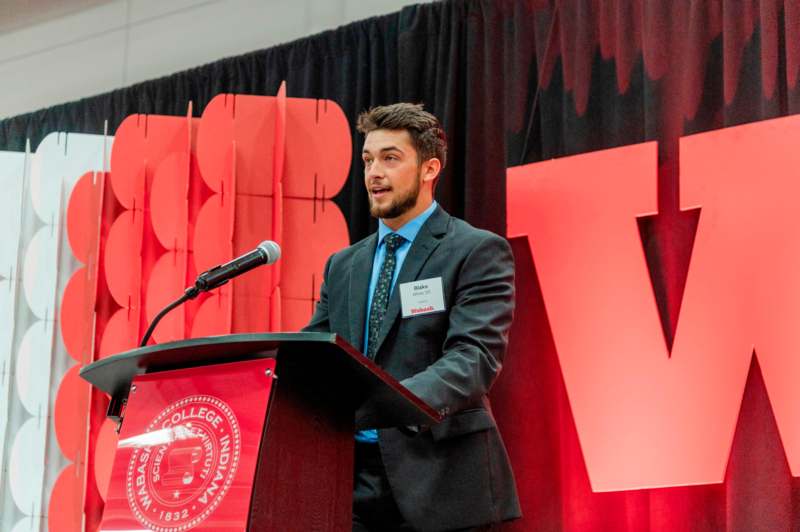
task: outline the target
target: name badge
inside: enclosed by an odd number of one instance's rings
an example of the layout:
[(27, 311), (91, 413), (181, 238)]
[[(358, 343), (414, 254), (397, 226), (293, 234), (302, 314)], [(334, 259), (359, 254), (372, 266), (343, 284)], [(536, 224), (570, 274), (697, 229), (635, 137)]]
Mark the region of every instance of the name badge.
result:
[(444, 311), (445, 307), (443, 295), (442, 280), (441, 276), (433, 278), (403, 283), (399, 285), (402, 313), (403, 318)]

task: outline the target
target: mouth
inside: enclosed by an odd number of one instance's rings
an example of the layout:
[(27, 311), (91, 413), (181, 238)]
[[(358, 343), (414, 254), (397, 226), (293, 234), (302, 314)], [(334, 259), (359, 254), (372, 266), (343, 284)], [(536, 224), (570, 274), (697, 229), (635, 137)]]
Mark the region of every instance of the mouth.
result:
[(369, 191), (372, 198), (378, 199), (386, 196), (391, 190), (391, 188), (386, 186), (382, 186), (374, 185), (369, 188)]

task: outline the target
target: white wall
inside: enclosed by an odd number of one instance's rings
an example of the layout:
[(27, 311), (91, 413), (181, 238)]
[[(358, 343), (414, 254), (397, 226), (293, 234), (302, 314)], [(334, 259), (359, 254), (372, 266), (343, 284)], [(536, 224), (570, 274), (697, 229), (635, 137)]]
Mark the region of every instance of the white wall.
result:
[(203, 64), (222, 58), (276, 45), (365, 18), (396, 11), (407, 5), (423, 3), (431, 0), (115, 0), (106, 4), (0, 36), (0, 119), (101, 93)]

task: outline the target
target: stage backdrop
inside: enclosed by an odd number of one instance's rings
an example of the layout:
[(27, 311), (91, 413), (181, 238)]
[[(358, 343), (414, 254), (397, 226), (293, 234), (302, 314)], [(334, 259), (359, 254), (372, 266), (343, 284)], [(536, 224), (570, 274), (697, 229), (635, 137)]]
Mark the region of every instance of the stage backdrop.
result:
[[(506, 234), (507, 177), (558, 176), (561, 169), (539, 161), (646, 143), (640, 174), (628, 167), (641, 159), (618, 158), (619, 173), (654, 183), (651, 209), (634, 216), (667, 354), (673, 345), (703, 205), (687, 209), (682, 199), (683, 147), (704, 142), (681, 137), (796, 113), (800, 105), (800, 4), (796, 1), (559, 1), (463, 0), (413, 7), (268, 50), (237, 57), (110, 93), (0, 122), (0, 169), (11, 240), (3, 239), (3, 356), (0, 437), (3, 465), (0, 500), (3, 528), (64, 530), (80, 526), (82, 504), (90, 530), (103, 506), (95, 450), (113, 444), (112, 430), (102, 424), (102, 398), (91, 399), (73, 390), (69, 376), (85, 359), (70, 353), (62, 302), (76, 272), (100, 262), (92, 240), (70, 237), (70, 204), (83, 182), (83, 201), (73, 208), (99, 236), (112, 234), (97, 221), (131, 218), (129, 225), (158, 237), (158, 221), (136, 222), (135, 193), (111, 185), (115, 200), (109, 205), (97, 198), (99, 185), (114, 180), (113, 156), (122, 134), (150, 121), (134, 114), (160, 115), (151, 123), (173, 123), (190, 162), (193, 143), (202, 138), (202, 124), (224, 93), (271, 97), (273, 134), (265, 149), (281, 154), (280, 137), (313, 151), (320, 143), (285, 130), (292, 102), (313, 102), (314, 113), (337, 108), (350, 124), (349, 143), (338, 145), (347, 160), (357, 161), (361, 141), (351, 128), (356, 114), (372, 105), (417, 100), (443, 119), (450, 141), (450, 158), (436, 197), (447, 210), (479, 226)], [(556, 352), (554, 304), (541, 273), (546, 265), (530, 236), (512, 240), (518, 264), (518, 308), (506, 367), (493, 393), (496, 414), (514, 464), (525, 516), (506, 530), (793, 530), (800, 528), (800, 482), (791, 475), (758, 359), (746, 356), (749, 371), (734, 409), (738, 418), (722, 481), (690, 486), (675, 484), (645, 489), (633, 479), (610, 490), (587, 470), (587, 442), (573, 420), (574, 394), (564, 382), (565, 352)], [(358, 162), (349, 165), (349, 177), (318, 196), (312, 172), (304, 176), (313, 202), (332, 200), (352, 242), (375, 229), (369, 217)], [(629, 470), (650, 467), (622, 444), (629, 440), (600, 426), (601, 444)], [(203, 186), (188, 186), (185, 220), (198, 220), (200, 207), (220, 192), (201, 170)], [(142, 256), (151, 269), (169, 252), (179, 261), (183, 228), (168, 226), (168, 238)], [(105, 274), (107, 305), (81, 306), (107, 318), (134, 305), (112, 289)], [(592, 195), (619, 194), (613, 166), (574, 165), (609, 179), (608, 188), (593, 182)], [(271, 305), (264, 328), (283, 328), (274, 307), (275, 279), (263, 281), (265, 302)], [(548, 240), (570, 250), (569, 226), (560, 234), (556, 216), (549, 218)], [(606, 273), (618, 248), (599, 248), (589, 264)], [(654, 392), (641, 385), (620, 389), (621, 401)], [(40, 476), (21, 493), (14, 480), (32, 472)], [(60, 427), (58, 409), (85, 421)], [(36, 444), (23, 454), (32, 464), (20, 462), (15, 452), (29, 442)], [(605, 330), (606, 337), (626, 336), (631, 330)], [(316, 262), (316, 254), (298, 248), (295, 254)], [(725, 234), (733, 242), (748, 242), (749, 235)], [(97, 357), (101, 346), (77, 346)], [(249, 195), (273, 198), (274, 188)], [(650, 422), (644, 413), (637, 426), (646, 431)], [(191, 177), (191, 162), (175, 163)], [(77, 501), (77, 508), (52, 503), (61, 500)], [(313, 221), (291, 229), (313, 231)], [(146, 171), (141, 190), (151, 190)], [(667, 456), (671, 440), (659, 442)], [(285, 166), (272, 166), (271, 180)], [(576, 199), (590, 192), (577, 186)], [(587, 260), (568, 255), (558, 260)]]

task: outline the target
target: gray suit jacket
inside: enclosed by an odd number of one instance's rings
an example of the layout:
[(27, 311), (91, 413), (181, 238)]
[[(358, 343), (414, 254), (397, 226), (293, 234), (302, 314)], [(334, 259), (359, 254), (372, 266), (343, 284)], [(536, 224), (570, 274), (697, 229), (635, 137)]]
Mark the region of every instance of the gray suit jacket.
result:
[[(521, 513), (509, 460), (492, 414), (487, 394), (501, 367), (513, 313), (514, 262), (507, 240), (492, 233), (475, 228), (438, 208), (423, 225), (406, 257), (392, 293), (379, 337), (375, 360), (381, 367), (446, 417), (441, 423), (415, 432), (396, 428), (379, 430), (379, 444), (389, 483), (403, 517), (418, 531), (436, 531), (465, 528), (518, 517)], [(326, 265), (320, 300), (315, 313), (305, 330), (334, 332), (359, 349), (363, 346), (368, 288), (377, 238), (375, 234), (331, 256)], [(398, 286), (403, 282), (442, 277), (446, 311), (402, 319)], [(357, 412), (357, 426), (368, 427), (373, 413), (368, 403)]]

